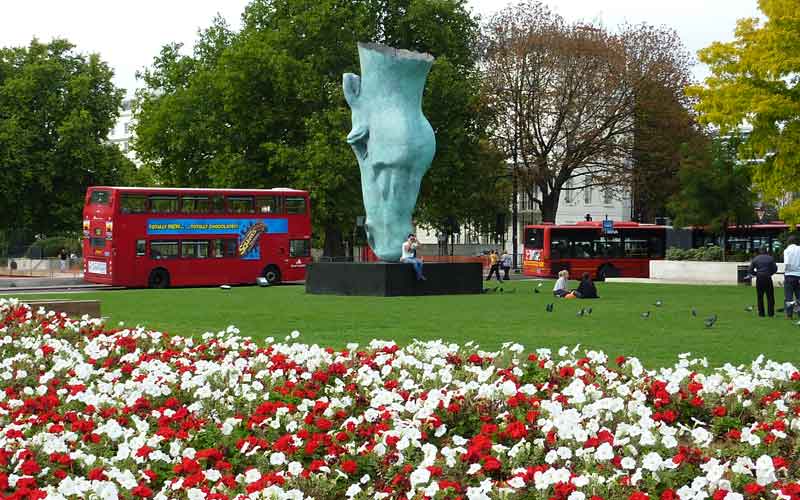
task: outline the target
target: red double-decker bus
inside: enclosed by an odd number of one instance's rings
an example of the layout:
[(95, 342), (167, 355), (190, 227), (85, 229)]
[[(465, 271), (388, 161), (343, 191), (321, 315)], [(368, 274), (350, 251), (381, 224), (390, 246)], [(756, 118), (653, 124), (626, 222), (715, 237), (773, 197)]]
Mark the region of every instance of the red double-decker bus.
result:
[(523, 275), (537, 277), (554, 277), (563, 269), (569, 270), (573, 277), (578, 277), (586, 271), (596, 279), (603, 280), (608, 277), (649, 277), (649, 260), (664, 258), (666, 247), (666, 227), (632, 222), (613, 222), (604, 228), (603, 220), (566, 225), (545, 224), (526, 226), (525, 233), (523, 263)]
[(309, 197), (306, 191), (282, 188), (264, 190), (250, 189), (140, 188), (95, 186), (87, 189), (83, 217), (84, 278), (87, 282), (129, 287), (163, 288), (173, 286), (188, 286), (255, 283), (258, 277), (264, 277), (271, 284), (305, 279), (306, 266), (311, 260), (311, 227)]

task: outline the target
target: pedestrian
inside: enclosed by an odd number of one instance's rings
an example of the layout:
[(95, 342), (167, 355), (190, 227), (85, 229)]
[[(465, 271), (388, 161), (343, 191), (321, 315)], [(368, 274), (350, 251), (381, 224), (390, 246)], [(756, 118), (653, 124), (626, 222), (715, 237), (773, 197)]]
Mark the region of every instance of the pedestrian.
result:
[(567, 270), (561, 270), (558, 274), (558, 279), (555, 284), (553, 290), (553, 294), (558, 297), (566, 297), (570, 293), (567, 287), (568, 283), (569, 274)]
[(512, 257), (510, 253), (506, 251), (504, 251), (500, 259), (500, 263), (504, 274), (504, 280), (510, 280), (509, 273), (512, 266)]
[(489, 257), (490, 270), (488, 275), (485, 281), (490, 281), (494, 273), (498, 281), (498, 282), (502, 282), (499, 269), (499, 258), (496, 250), (491, 250)]
[(765, 246), (761, 246), (759, 255), (752, 259), (749, 269), (749, 274), (756, 277), (758, 314), (761, 318), (765, 316), (764, 298), (766, 294), (767, 302), (767, 310), (769, 317), (774, 317), (774, 291), (772, 277), (777, 271), (777, 265), (773, 257), (767, 253), (769, 249)]
[(412, 233), (408, 235), (407, 239), (402, 246), (402, 254), (400, 262), (412, 264), (418, 281), (424, 281), (426, 279), (422, 272), (423, 265), (422, 260), (417, 257), (417, 249), (420, 245), (414, 234)]
[(787, 319), (791, 319), (796, 306), (800, 312), (800, 246), (797, 245), (798, 240), (796, 235), (792, 234), (787, 240), (788, 245), (783, 252), (783, 260), (785, 265), (784, 278), (785, 312)]
[(65, 273), (67, 270), (67, 261), (68, 255), (65, 249), (63, 248), (62, 247), (58, 255), (59, 259), (60, 272)]

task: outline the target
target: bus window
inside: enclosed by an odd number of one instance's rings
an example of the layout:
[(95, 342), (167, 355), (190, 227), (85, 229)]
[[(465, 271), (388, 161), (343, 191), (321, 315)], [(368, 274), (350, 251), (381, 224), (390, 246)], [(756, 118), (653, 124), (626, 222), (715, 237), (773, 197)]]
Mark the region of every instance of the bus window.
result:
[(105, 248), (105, 242), (106, 242), (105, 238), (101, 237), (92, 237), (90, 241), (91, 247), (96, 249), (101, 248), (99, 249)]
[(195, 240), (186, 240), (181, 242), (181, 258), (208, 258), (208, 252), (209, 242), (206, 240), (193, 241)]
[(303, 239), (299, 240), (290, 240), (290, 248), (289, 257), (306, 257), (310, 256), (311, 249), (310, 240), (308, 239)]
[(234, 239), (229, 239), (213, 240), (212, 244), (213, 248), (213, 257), (217, 258), (230, 257), (236, 257), (237, 241)]
[(526, 229), (524, 246), (528, 248), (535, 249), (543, 249), (544, 246), (543, 229), (528, 228)]
[(146, 241), (142, 239), (143, 240), (136, 240), (136, 256), (145, 256), (146, 254)]
[(177, 196), (152, 196), (149, 198), (150, 206), (150, 211), (153, 213), (176, 213), (178, 210), (178, 200)]
[(225, 209), (224, 196), (211, 196), (211, 213), (224, 213)]
[(629, 258), (648, 258), (649, 249), (649, 243), (647, 239), (646, 240), (643, 234), (641, 237), (626, 237), (624, 244), (624, 257)]
[(606, 258), (617, 258), (622, 257), (623, 254), (622, 243), (619, 235), (605, 235), (596, 242), (596, 256)]
[(151, 254), (151, 258), (156, 259), (168, 259), (177, 258), (179, 254), (178, 251), (178, 241), (151, 241), (150, 246)]
[(275, 196), (261, 196), (256, 198), (256, 211), (260, 213), (280, 213), (280, 209), (279, 204), (280, 198)]
[(210, 199), (206, 196), (183, 196), (181, 199), (181, 211), (185, 213), (210, 213)]
[(286, 211), (287, 214), (306, 214), (306, 203), (305, 198), (299, 197), (288, 197), (285, 199)]
[(120, 202), (120, 211), (125, 214), (136, 213), (147, 213), (147, 197), (142, 195), (122, 194)]
[(250, 213), (254, 212), (254, 204), (253, 197), (243, 197), (227, 197), (228, 211), (232, 213)]
[(90, 204), (109, 205), (110, 203), (110, 192), (105, 190), (94, 190), (91, 194), (90, 200)]

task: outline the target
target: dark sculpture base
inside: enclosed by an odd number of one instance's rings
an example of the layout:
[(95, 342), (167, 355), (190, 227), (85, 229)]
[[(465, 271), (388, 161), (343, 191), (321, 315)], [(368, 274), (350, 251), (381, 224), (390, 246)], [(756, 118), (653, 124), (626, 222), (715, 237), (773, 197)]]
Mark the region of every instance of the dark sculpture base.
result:
[(348, 263), (323, 262), (311, 264), (307, 270), (306, 283), (306, 292), (313, 294), (326, 294), (360, 296), (408, 296), (462, 294), (481, 294), (483, 271), (481, 263), (432, 263), (423, 265), (423, 273), (427, 279), (423, 281), (417, 281), (412, 265), (400, 263)]

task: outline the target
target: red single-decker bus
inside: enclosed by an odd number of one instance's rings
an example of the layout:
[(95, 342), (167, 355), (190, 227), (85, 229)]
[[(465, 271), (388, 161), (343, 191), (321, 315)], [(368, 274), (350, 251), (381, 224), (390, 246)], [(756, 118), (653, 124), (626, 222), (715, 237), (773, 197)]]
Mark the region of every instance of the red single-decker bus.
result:
[(94, 186), (87, 189), (83, 218), (84, 281), (117, 286), (163, 288), (173, 286), (192, 286), (234, 284), (254, 284), (258, 277), (264, 277), (271, 284), (305, 279), (305, 270), (311, 259), (311, 227), (309, 197), (306, 191), (282, 188), (264, 190), (248, 189), (151, 188)]
[(585, 272), (596, 279), (603, 280), (608, 277), (649, 277), (649, 260), (664, 259), (666, 242), (666, 227), (632, 222), (607, 222), (604, 229), (603, 220), (566, 225), (545, 224), (526, 226), (525, 233), (523, 263), (523, 275), (535, 277), (554, 277), (562, 270), (568, 270), (573, 277), (578, 278)]

